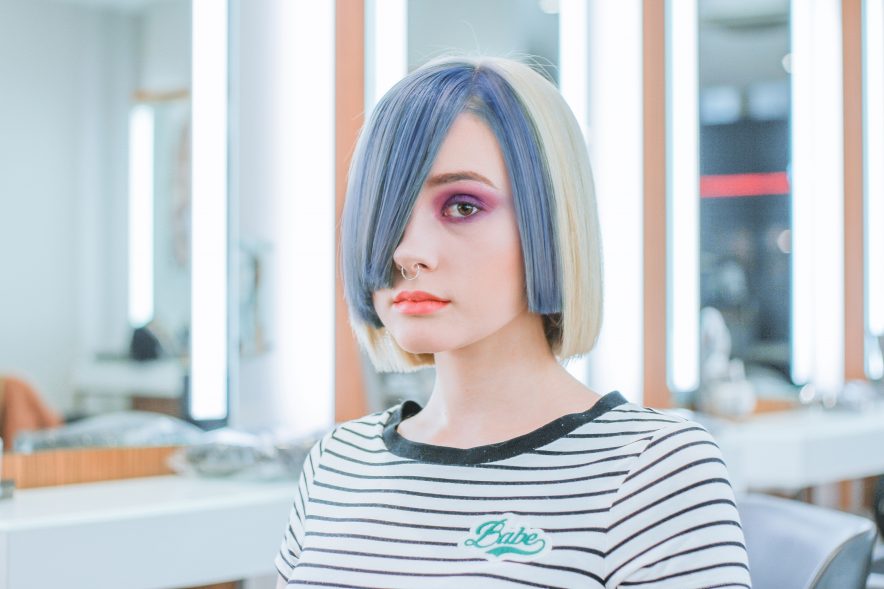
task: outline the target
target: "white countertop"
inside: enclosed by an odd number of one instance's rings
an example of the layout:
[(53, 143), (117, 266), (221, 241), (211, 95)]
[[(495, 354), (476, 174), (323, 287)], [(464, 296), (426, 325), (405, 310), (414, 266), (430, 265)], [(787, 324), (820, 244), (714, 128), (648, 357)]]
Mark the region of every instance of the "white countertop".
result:
[(884, 474), (884, 405), (878, 405), (864, 411), (855, 411), (840, 409), (826, 410), (816, 407), (758, 415), (745, 421), (728, 424), (712, 432), (722, 451), (736, 489), (798, 489), (811, 486)]
[(62, 579), (65, 589), (90, 588), (156, 589), (207, 584), (274, 573), (273, 561), (287, 524), (289, 511), (296, 489), (296, 481), (267, 483), (165, 476), (15, 491), (14, 498), (0, 501), (0, 589), (46, 588), (53, 579)]
[[(274, 574), (273, 562), (287, 523), (290, 507), (296, 491), (296, 481), (268, 483), (166, 476), (16, 491), (12, 500), (0, 500), (0, 589), (43, 589), (58, 581), (67, 589), (157, 589), (192, 586)], [(713, 432), (725, 458), (736, 490), (793, 489), (884, 473), (884, 405), (862, 412), (805, 409), (757, 416), (743, 422), (727, 424)]]

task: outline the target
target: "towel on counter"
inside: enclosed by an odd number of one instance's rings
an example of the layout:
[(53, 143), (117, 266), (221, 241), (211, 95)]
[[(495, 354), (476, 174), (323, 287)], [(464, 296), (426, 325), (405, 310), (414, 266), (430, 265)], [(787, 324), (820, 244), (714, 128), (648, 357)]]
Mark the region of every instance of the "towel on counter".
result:
[(11, 450), (16, 435), (22, 431), (45, 429), (61, 426), (63, 421), (60, 415), (44, 403), (35, 389), (23, 380), (13, 377), (0, 377), (0, 437), (3, 441), (3, 446), (6, 451)]

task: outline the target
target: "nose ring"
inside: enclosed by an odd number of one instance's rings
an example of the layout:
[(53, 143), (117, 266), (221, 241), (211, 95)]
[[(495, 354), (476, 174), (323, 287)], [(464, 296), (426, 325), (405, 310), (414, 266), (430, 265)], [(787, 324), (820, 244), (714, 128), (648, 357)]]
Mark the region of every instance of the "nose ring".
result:
[(400, 270), (404, 279), (409, 281), (417, 279), (420, 273), (420, 267), (418, 263), (415, 263), (414, 266), (416, 272), (414, 276), (410, 278), (407, 275), (406, 270), (404, 266), (400, 266)]

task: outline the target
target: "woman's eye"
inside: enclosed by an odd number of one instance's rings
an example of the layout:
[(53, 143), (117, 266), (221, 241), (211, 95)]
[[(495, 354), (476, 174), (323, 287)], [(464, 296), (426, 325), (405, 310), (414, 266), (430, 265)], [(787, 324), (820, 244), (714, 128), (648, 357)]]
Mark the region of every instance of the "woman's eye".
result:
[(480, 208), (475, 205), (467, 202), (456, 202), (446, 206), (443, 212), (443, 216), (447, 217), (464, 218), (472, 216), (479, 212)]

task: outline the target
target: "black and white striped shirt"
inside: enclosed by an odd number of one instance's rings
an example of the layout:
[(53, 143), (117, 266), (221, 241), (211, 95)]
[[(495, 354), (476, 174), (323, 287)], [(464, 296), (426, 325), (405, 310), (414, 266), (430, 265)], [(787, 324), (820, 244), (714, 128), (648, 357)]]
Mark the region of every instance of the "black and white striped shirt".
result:
[(397, 434), (398, 424), (422, 409), (411, 400), (383, 412), (341, 424), (316, 444), (306, 459), (276, 567), (290, 585), (313, 587), (382, 588), (595, 588), (632, 587), (658, 589), (750, 588), (746, 551), (733, 496), (719, 449), (707, 431), (693, 422), (628, 403), (618, 392), (611, 392), (586, 412), (566, 415), (530, 433), (499, 443), (464, 450), (412, 442)]

